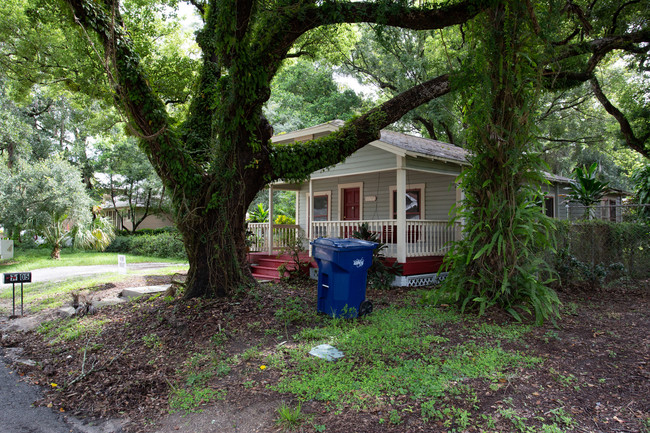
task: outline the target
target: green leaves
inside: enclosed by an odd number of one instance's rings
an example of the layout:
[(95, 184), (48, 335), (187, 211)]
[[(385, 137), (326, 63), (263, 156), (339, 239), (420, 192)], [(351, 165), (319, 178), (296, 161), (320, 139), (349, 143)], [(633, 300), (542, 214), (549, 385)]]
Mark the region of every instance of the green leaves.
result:
[(527, 13), (523, 4), (512, 1), (496, 6), (472, 28), (471, 40), (476, 53), (472, 61), (476, 69), (485, 71), (482, 79), (475, 81), (469, 90), (465, 92), (467, 110), (465, 121), (469, 125), (467, 147), (472, 153), (470, 166), (459, 179), (465, 194), (465, 200), (456, 213), (456, 221), (464, 221), (463, 239), (455, 244), (445, 260), (449, 274), (434, 300), (454, 299), (462, 308), (483, 314), (489, 307), (498, 306), (521, 322), (531, 313), (538, 323), (557, 314), (558, 301), (554, 292), (546, 286), (545, 276), (551, 273), (547, 264), (537, 257), (544, 251), (553, 248), (552, 223), (535, 204), (541, 195), (540, 187), (545, 181), (540, 173), (544, 167), (535, 144), (531, 139), (533, 127), (529, 116), (536, 108), (541, 70), (538, 66), (538, 42), (526, 27)]
[(271, 97), (266, 105), (265, 113), (273, 127), (275, 133), (289, 132), (337, 119), (347, 120), (360, 111), (363, 105), (363, 100), (350, 89), (339, 89), (340, 85), (334, 81), (332, 68), (302, 60), (294, 63), (288, 63), (276, 76), (273, 81)]
[(67, 162), (58, 158), (52, 158), (47, 161), (30, 164), (21, 164), (12, 175), (2, 179), (0, 203), (0, 223), (16, 236), (20, 230), (32, 229), (56, 249), (71, 235), (71, 229), (75, 226), (82, 226), (90, 223), (92, 203), (81, 181), (81, 174)]
[(575, 167), (574, 174), (575, 183), (570, 184), (572, 191), (571, 198), (587, 207), (591, 207), (600, 201), (607, 191), (608, 187), (608, 182), (599, 181), (596, 177), (596, 173), (598, 168), (598, 163), (596, 161), (588, 167)]

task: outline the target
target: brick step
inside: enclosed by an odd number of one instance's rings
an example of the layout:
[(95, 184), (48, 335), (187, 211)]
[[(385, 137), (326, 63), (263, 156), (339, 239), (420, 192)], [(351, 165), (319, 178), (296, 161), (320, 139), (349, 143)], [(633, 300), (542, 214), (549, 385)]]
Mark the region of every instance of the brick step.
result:
[(280, 281), (280, 278), (278, 277), (271, 277), (264, 275), (260, 275), (253, 273), (252, 272), (252, 276), (259, 282), (266, 282), (271, 281), (276, 282)]
[(258, 266), (269, 267), (277, 269), (284, 264), (287, 270), (292, 270), (296, 268), (295, 263), (281, 259), (264, 258), (260, 258), (257, 264)]
[[(280, 276), (277, 267), (271, 267), (259, 265), (251, 265), (251, 269), (254, 276), (262, 276), (270, 278), (279, 280)], [(288, 276), (288, 272), (285, 272), (285, 276)]]

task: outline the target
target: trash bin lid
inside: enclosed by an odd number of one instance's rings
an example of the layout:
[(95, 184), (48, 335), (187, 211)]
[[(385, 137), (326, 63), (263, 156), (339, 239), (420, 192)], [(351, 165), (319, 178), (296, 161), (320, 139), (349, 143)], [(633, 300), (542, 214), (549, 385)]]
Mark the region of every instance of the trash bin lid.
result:
[(358, 249), (374, 249), (379, 245), (374, 242), (351, 238), (344, 239), (338, 238), (324, 238), (320, 237), (311, 242), (311, 244), (316, 246), (327, 247), (335, 249), (347, 250)]

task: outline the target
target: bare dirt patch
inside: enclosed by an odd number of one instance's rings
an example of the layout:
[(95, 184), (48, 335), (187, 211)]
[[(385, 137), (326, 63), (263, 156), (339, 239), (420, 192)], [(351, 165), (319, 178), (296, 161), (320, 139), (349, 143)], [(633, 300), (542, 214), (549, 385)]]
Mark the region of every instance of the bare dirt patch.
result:
[[(316, 294), (313, 282), (300, 285), (267, 286), (232, 300), (164, 300), (163, 296), (102, 309), (93, 319), (103, 322), (101, 333), (53, 344), (40, 333), (13, 334), (2, 341), (7, 345), (24, 347), (26, 355), (37, 363), (36, 367), (19, 366), (33, 383), (45, 384), (46, 397), (37, 403), (88, 418), (129, 418), (128, 432), (210, 431), (231, 432), (276, 431), (277, 408), (282, 401), (296, 405), (294, 397), (268, 389), (280, 378), (280, 371), (261, 368), (259, 357), (248, 353), (264, 354), (280, 345), (293, 345), (293, 336), (301, 329), (300, 319), (288, 321), (286, 315), (275, 313), (290, 300), (298, 304), (291, 312), (314, 309)], [(466, 384), (472, 391), (473, 401), (462, 395), (448, 396), (441, 400), (454, 399), (456, 407), (493, 417), (495, 431), (517, 431), (518, 417), (535, 426), (536, 415), (557, 416), (559, 426), (563, 417), (568, 416), (573, 421), (564, 425), (567, 431), (592, 432), (648, 432), (650, 423), (650, 291), (647, 282), (639, 285), (596, 290), (575, 288), (559, 292), (563, 303), (563, 316), (556, 327), (549, 323), (533, 329), (511, 348), (543, 358), (544, 362), (537, 367), (514, 371), (507, 379), (494, 384), (469, 379)], [(412, 412), (402, 411), (399, 423), (390, 424), (388, 413), (377, 408), (365, 410), (337, 409), (331, 402), (309, 401), (303, 403), (302, 410), (312, 420), (302, 426), (303, 431), (318, 431), (323, 425), (327, 432), (444, 432), (455, 426), (442, 420), (424, 421), (417, 406), (404, 397), (403, 408), (416, 407)], [(177, 413), (170, 415), (170, 396), (175, 386), (186, 380), (191, 362), (222, 362), (229, 365), (227, 371), (210, 379), (206, 386), (223, 397), (205, 404), (197, 402), (200, 413)], [(413, 301), (410, 289), (370, 293), (376, 310)], [(121, 282), (120, 287), (167, 283), (171, 277), (141, 277), (142, 281)], [(497, 311), (477, 320), (487, 323), (504, 323), (510, 319)], [(462, 325), (446, 324), (446, 335), (462, 340)], [(207, 361), (193, 356), (207, 351), (211, 358)], [(471, 425), (463, 431), (481, 431)], [(319, 318), (307, 326), (318, 326)]]

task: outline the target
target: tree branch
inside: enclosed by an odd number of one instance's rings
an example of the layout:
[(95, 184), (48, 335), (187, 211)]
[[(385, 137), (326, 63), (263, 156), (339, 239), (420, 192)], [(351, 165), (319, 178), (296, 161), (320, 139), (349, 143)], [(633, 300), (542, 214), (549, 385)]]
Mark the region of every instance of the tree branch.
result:
[(187, 1), (197, 9), (202, 17), (205, 13), (205, 5), (201, 2), (198, 0), (185, 0)]
[(140, 139), (140, 143), (152, 164), (162, 179), (172, 184), (189, 186), (191, 174), (200, 170), (183, 150), (182, 144), (173, 130), (163, 102), (153, 91), (147, 80), (139, 58), (125, 30), (115, 25), (111, 14), (104, 9), (101, 3), (84, 0), (65, 0), (72, 12), (74, 20), (85, 32), (90, 30), (96, 34), (103, 43), (105, 56), (111, 60), (113, 71), (106, 65), (107, 72), (116, 91), (115, 98), (129, 118), (129, 126)]
[(427, 131), (431, 139), (438, 140), (435, 130), (434, 126), (432, 122), (426, 119), (421, 116), (416, 116), (415, 115), (414, 120), (422, 124)]
[[(271, 53), (277, 58), (283, 58), (297, 39), (308, 31), (322, 26), (345, 23), (372, 23), (416, 30), (428, 30), (439, 29), (466, 22), (490, 6), (491, 1), (467, 0), (454, 4), (431, 9), (402, 6), (398, 4), (391, 4), (368, 2), (337, 2), (329, 0), (319, 5), (315, 3), (309, 3), (302, 7), (288, 8), (278, 15), (277, 11), (265, 17), (269, 25), (265, 29), (273, 28), (277, 29), (272, 37), (265, 37), (269, 45), (260, 45), (258, 52)], [(279, 20), (284, 25), (277, 25)]]
[(608, 31), (608, 35), (613, 35), (616, 30), (618, 17), (623, 10), (625, 8), (630, 5), (635, 4), (640, 2), (640, 0), (633, 0), (622, 4), (618, 8), (613, 15), (612, 20), (612, 25)]
[(455, 139), (450, 127), (444, 122), (442, 121), (440, 121), (441, 126), (442, 126), (445, 131), (446, 136), (447, 134), (448, 139), (448, 143), (455, 144)]
[(576, 15), (581, 23), (586, 34), (590, 34), (593, 29), (591, 25), (587, 19), (586, 14), (582, 10), (579, 5), (572, 2), (574, 1), (568, 0), (565, 8), (568, 13), (572, 13)]
[[(615, 50), (622, 50), (628, 52), (639, 54), (647, 53), (650, 49), (650, 30), (641, 30), (641, 31), (620, 35), (603, 37), (592, 41), (574, 44), (565, 47), (557, 52), (555, 56), (542, 62), (550, 66), (543, 71), (543, 77), (550, 79), (552, 88), (557, 82), (573, 83), (585, 82), (590, 80), (595, 69), (608, 53)], [(581, 71), (563, 71), (560, 62), (569, 58), (576, 57), (590, 53), (593, 55), (589, 58)]]
[(608, 100), (596, 78), (592, 77), (590, 81), (593, 92), (596, 97), (608, 113), (612, 115), (618, 122), (626, 143), (630, 148), (642, 154), (647, 158), (650, 158), (650, 150), (645, 147), (645, 143), (650, 137), (650, 133), (640, 138), (635, 136), (634, 132), (629, 122), (623, 113)]
[(647, 48), (640, 47), (634, 44), (646, 43), (650, 42), (650, 30), (640, 30), (642, 31), (633, 32), (620, 35), (608, 36), (590, 41), (569, 45), (557, 51), (555, 56), (548, 59), (545, 63), (549, 64), (569, 58), (591, 53), (594, 55), (603, 55), (617, 49), (636, 52), (640, 50), (647, 51)]
[(278, 179), (293, 180), (303, 180), (311, 173), (320, 169), (331, 166), (341, 161), (342, 156), (346, 157), (367, 144), (379, 138), (381, 129), (393, 123), (398, 120), (411, 110), (423, 104), (448, 93), (451, 89), (449, 76), (445, 74), (413, 87), (371, 110), (359, 117), (349, 121), (337, 131), (325, 137), (300, 143), (286, 144), (272, 147), (269, 159), (271, 169), (270, 182)]
[(254, 4), (254, 0), (236, 0), (235, 4), (236, 6), (236, 25), (235, 36), (238, 40), (242, 40), (246, 34), (249, 26), (252, 10)]

